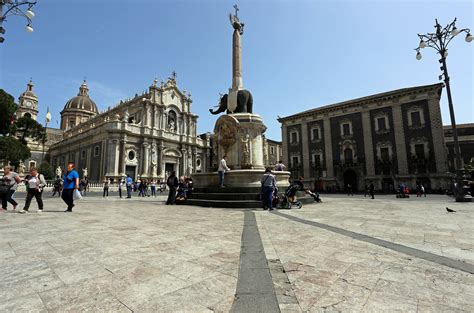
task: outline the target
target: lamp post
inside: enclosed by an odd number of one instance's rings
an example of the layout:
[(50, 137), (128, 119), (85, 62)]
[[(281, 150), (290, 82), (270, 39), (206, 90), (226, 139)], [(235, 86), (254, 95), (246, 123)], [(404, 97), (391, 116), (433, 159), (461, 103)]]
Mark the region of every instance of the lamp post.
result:
[(444, 74), (444, 81), (446, 86), (449, 108), (451, 122), (453, 134), (455, 152), (456, 156), (456, 180), (457, 184), (456, 193), (456, 197), (462, 197), (463, 195), (460, 178), (462, 169), (462, 165), (460, 148), (458, 140), (458, 135), (456, 126), (454, 110), (450, 86), (450, 79), (448, 73), (446, 61), (448, 54), (448, 50), (447, 48), (452, 39), (463, 32), (466, 33), (465, 40), (466, 42), (470, 43), (474, 38), (470, 33), (470, 29), (467, 28), (463, 29), (458, 29), (455, 24), (457, 19), (455, 18), (453, 22), (449, 24), (444, 28), (439, 24), (437, 19), (435, 20), (436, 24), (435, 27), (436, 33), (418, 34), (420, 41), (419, 46), (415, 50), (417, 51), (416, 58), (417, 60), (421, 60), (422, 56), (420, 50), (426, 47), (430, 47), (436, 50), (441, 57), (438, 62), (442, 65), (440, 68), (444, 73), (438, 77), (441, 80)]
[(48, 109), (45, 120), (45, 136), (43, 137), (42, 144), (42, 157), (41, 161), (43, 164), (44, 160), (45, 148), (45, 143), (47, 130), (47, 126), (48, 124), (51, 120), (51, 114), (48, 106)]
[[(5, 32), (5, 28), (3, 26), (3, 22), (6, 22), (7, 17), (13, 15), (22, 16), (27, 19), (27, 24), (25, 28), (27, 32), (33, 32), (32, 20), (35, 15), (32, 8), (36, 3), (36, 1), (31, 1), (9, 0), (0, 0), (0, 43), (4, 42), (4, 37), (2, 36)], [(24, 10), (25, 6), (28, 9)]]

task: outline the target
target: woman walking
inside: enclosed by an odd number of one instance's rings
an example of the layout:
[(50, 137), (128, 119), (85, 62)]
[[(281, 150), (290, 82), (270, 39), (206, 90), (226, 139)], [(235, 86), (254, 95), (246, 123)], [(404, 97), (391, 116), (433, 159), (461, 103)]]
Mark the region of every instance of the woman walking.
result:
[(17, 189), (18, 184), (21, 181), (19, 175), (15, 172), (13, 172), (11, 166), (8, 165), (4, 167), (4, 175), (0, 182), (0, 195), (2, 204), (2, 208), (0, 211), (0, 213), (7, 211), (7, 201), (13, 205), (13, 210), (16, 210), (18, 203), (12, 198)]
[(151, 191), (151, 196), (156, 197), (156, 181), (154, 180), (152, 180), (150, 185)]
[(103, 197), (109, 196), (109, 190), (110, 180), (106, 177), (104, 177), (103, 186)]
[(30, 170), (30, 175), (28, 179), (25, 183), (27, 184), (28, 188), (28, 192), (26, 198), (24, 208), (18, 213), (28, 213), (32, 198), (35, 197), (38, 205), (38, 213), (43, 213), (43, 206), (42, 195), (43, 189), (46, 185), (46, 182), (42, 174), (38, 173), (37, 169), (33, 167)]

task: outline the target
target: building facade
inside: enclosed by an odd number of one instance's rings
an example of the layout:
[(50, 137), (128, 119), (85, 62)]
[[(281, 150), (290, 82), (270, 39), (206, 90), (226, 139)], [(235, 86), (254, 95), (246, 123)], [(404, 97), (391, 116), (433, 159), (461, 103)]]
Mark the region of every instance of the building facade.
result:
[[(463, 165), (474, 163), (474, 123), (470, 123), (468, 124), (460, 124), (456, 125), (458, 133), (458, 140), (460, 148)], [(449, 170), (454, 173), (455, 171), (455, 154), (454, 141), (453, 134), (451, 126), (444, 126), (444, 133), (446, 145), (448, 161)]]
[(391, 91), (322, 107), (278, 119), (282, 124), (282, 138), (283, 160), (292, 173), (292, 177), (304, 176), (306, 181), (314, 183), (315, 188), (323, 190), (345, 190), (349, 184), (355, 190), (362, 190), (373, 181), (377, 190), (392, 191), (401, 182), (413, 187), (418, 182), (424, 184), (427, 189), (445, 188), (449, 180), (442, 122), (439, 102), (443, 84), (435, 84)]
[(116, 180), (128, 175), (135, 179), (143, 178), (164, 180), (174, 170), (178, 176), (207, 170), (210, 151), (210, 143), (207, 136), (197, 136), (196, 132), (198, 116), (191, 112), (191, 94), (178, 89), (175, 76), (158, 86), (156, 81), (143, 93), (120, 103), (100, 114), (96, 105), (89, 96), (86, 81), (81, 85), (77, 96), (69, 100), (61, 113), (61, 128), (63, 132), (63, 139), (50, 147), (49, 151), (52, 167), (64, 169), (68, 162), (74, 162), (81, 176), (88, 176), (91, 181), (99, 181), (106, 177)]

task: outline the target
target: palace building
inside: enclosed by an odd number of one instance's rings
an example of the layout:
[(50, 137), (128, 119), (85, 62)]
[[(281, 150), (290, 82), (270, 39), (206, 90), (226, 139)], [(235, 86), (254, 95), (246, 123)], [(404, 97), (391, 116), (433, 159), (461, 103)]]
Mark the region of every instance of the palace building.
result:
[[(114, 107), (100, 113), (95, 102), (89, 97), (89, 91), (86, 81), (80, 86), (78, 95), (67, 101), (61, 113), (61, 129), (48, 129), (48, 145), (46, 150), (49, 155), (51, 166), (55, 169), (59, 167), (64, 170), (68, 162), (74, 162), (81, 176), (88, 176), (91, 181), (99, 181), (106, 177), (117, 179), (129, 175), (133, 178), (164, 179), (174, 170), (178, 175), (188, 175), (193, 172), (204, 171), (208, 166), (211, 152), (209, 136), (196, 134), (198, 116), (191, 112), (191, 94), (177, 87), (175, 75), (165, 83), (157, 84), (156, 79), (146, 91), (118, 104)], [(19, 114), (37, 114), (37, 97), (35, 103), (28, 93), (30, 104), (26, 103), (26, 94), (20, 97)], [(33, 92), (29, 84), (28, 90)], [(53, 134), (54, 140), (50, 141)]]
[(314, 183), (316, 188), (323, 190), (345, 190), (349, 183), (354, 190), (362, 190), (372, 182), (378, 190), (392, 191), (401, 182), (413, 187), (417, 182), (423, 183), (427, 190), (445, 188), (449, 180), (444, 134), (440, 108), (440, 100), (443, 84), (421, 86), (396, 90), (325, 106), (277, 119), (282, 125), (283, 160), (292, 173), (292, 177), (304, 176), (306, 181)]

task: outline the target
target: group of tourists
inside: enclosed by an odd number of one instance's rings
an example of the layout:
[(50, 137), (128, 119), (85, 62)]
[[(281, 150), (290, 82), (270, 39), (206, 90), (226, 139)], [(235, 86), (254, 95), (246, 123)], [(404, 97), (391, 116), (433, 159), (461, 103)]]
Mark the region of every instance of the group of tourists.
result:
[[(17, 173), (13, 171), (11, 166), (4, 166), (4, 175), (0, 180), (0, 194), (2, 205), (1, 213), (6, 212), (8, 204), (9, 202), (13, 207), (13, 211), (17, 211), (18, 203), (14, 198), (14, 195), (18, 188), (18, 186), (22, 181), (25, 183), (26, 191), (27, 192), (24, 207), (17, 213), (28, 213), (33, 198), (35, 198), (38, 206), (38, 213), (43, 212), (43, 203), (42, 196), (44, 189), (46, 186), (46, 181), (43, 174), (39, 173), (35, 167), (30, 168), (30, 173), (22, 179), (20, 177)], [(72, 208), (74, 207), (74, 191), (79, 188), (79, 175), (74, 169), (74, 163), (69, 163), (67, 170), (57, 184), (58, 178), (56, 178), (53, 196), (55, 196), (56, 190), (68, 207), (64, 212), (72, 212)]]

